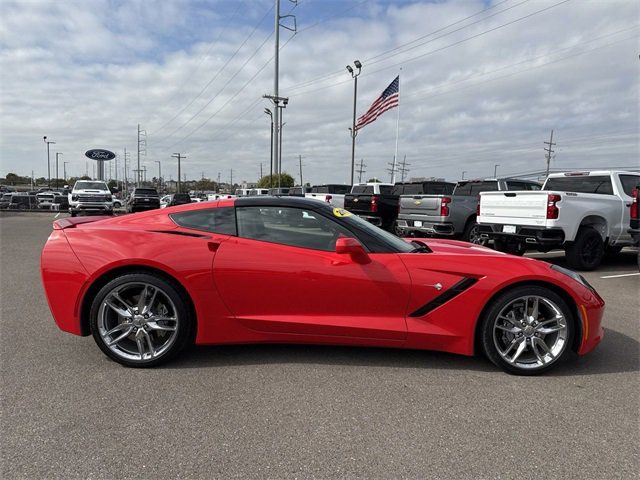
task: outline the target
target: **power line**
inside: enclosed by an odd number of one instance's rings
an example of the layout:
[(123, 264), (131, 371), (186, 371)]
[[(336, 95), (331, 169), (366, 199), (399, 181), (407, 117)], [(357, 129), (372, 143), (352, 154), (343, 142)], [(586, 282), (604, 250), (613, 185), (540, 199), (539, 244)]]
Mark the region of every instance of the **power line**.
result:
[[(524, 20), (571, 1), (572, 0), (563, 0), (559, 2), (516, 19), (492, 28), (447, 45), (438, 48), (394, 64), (371, 71), (367, 71), (366, 76), (403, 65), (425, 57), (432, 54), (437, 53), (474, 39)], [(330, 88), (350, 82), (352, 80), (348, 79), (343, 81), (338, 82), (325, 86), (291, 95), (289, 97), (296, 97), (307, 94), (312, 93)]]
[[(392, 52), (405, 47), (423, 39), (441, 32), (449, 28), (481, 14), (485, 13), (505, 3), (510, 0), (504, 0), (486, 8), (471, 15), (439, 28), (427, 34), (423, 35), (392, 49), (385, 51), (363, 60), (363, 63), (368, 64), (373, 60)], [(301, 88), (317, 82), (323, 80), (343, 75), (343, 69), (327, 74), (325, 74), (307, 81), (288, 87), (289, 91)], [(448, 35), (487, 19), (506, 11), (516, 7), (530, 0), (524, 0), (524, 1), (492, 15), (472, 23), (422, 44), (420, 46)]]
[[(240, 45), (221, 67), (217, 71), (199, 92), (190, 102), (181, 109), (172, 117), (153, 133), (156, 134), (161, 131), (178, 117), (183, 112), (193, 104), (208, 88), (220, 75), (254, 34), (262, 23), (267, 17), (273, 8), (272, 5), (254, 27), (247, 37), (243, 41)], [(261, 48), (268, 38), (263, 43), (259, 48)], [(169, 136), (173, 135), (174, 131)]]

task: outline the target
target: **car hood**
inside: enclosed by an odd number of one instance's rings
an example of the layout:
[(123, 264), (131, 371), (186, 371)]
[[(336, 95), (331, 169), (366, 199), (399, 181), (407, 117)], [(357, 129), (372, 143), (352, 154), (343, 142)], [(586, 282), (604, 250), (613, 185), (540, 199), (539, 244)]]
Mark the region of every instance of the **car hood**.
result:
[(435, 253), (451, 254), (458, 255), (505, 256), (507, 254), (482, 246), (466, 242), (453, 240), (429, 239), (430, 240), (418, 239), (412, 239), (426, 245)]

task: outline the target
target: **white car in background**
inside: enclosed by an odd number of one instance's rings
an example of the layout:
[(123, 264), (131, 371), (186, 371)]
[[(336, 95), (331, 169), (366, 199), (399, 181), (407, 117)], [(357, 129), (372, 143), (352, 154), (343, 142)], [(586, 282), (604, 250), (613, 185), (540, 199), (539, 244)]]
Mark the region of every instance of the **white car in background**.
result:
[(160, 208), (165, 208), (171, 201), (173, 197), (173, 195), (169, 195), (171, 194), (161, 197), (160, 202)]

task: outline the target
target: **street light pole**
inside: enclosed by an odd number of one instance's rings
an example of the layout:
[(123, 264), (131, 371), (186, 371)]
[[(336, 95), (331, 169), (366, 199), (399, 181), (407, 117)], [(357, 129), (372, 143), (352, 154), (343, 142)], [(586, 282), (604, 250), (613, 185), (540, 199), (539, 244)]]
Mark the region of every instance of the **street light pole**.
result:
[(63, 164), (63, 169), (64, 183), (66, 184), (67, 175), (66, 172), (66, 166), (69, 162), (68, 161), (64, 161)]
[(59, 156), (63, 154), (60, 152), (56, 152), (55, 174), (55, 187), (56, 189), (59, 188), (58, 182), (59, 174), (58, 165), (59, 167)]
[(499, 164), (495, 164), (494, 167), (494, 178), (497, 178), (497, 169), (500, 165)]
[(44, 136), (43, 139), (47, 146), (47, 161), (48, 169), (47, 167), (48, 179), (48, 187), (51, 188), (51, 184), (50, 163), (50, 144), (55, 144), (56, 142), (47, 140), (47, 136)]
[(161, 165), (161, 161), (157, 160), (154, 162), (158, 164), (159, 171), (158, 182), (158, 186), (160, 192), (162, 189), (162, 180)]
[(464, 180), (465, 179), (465, 175), (467, 171), (462, 171), (462, 178), (460, 179)]
[(348, 64), (346, 68), (354, 80), (353, 112), (351, 135), (352, 140), (351, 151), (351, 185), (354, 185), (355, 162), (355, 141), (357, 134), (356, 126), (357, 104), (357, 93), (358, 77), (361, 72), (362, 64), (359, 60), (355, 60), (354, 65), (357, 70), (357, 72)]

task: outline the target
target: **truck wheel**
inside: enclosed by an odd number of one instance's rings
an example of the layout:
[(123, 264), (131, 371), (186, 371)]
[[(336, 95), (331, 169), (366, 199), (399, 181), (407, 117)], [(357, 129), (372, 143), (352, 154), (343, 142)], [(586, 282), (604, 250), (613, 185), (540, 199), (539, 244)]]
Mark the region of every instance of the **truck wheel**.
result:
[(581, 227), (578, 232), (575, 241), (565, 249), (567, 262), (570, 267), (579, 270), (593, 270), (599, 266), (602, 260), (605, 251), (604, 242), (600, 234), (594, 229), (590, 227)]
[(463, 234), (462, 239), (467, 242), (480, 245), (487, 245), (487, 240), (481, 238), (478, 225), (474, 220), (469, 220), (466, 225)]

